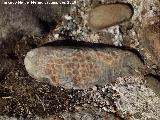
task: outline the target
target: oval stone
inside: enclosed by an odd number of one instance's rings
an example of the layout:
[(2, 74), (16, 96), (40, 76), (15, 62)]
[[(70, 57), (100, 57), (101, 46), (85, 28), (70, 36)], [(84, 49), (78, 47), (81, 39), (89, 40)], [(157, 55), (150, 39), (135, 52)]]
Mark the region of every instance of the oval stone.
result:
[(120, 50), (110, 48), (102, 49), (83, 48), (57, 47), (53, 47), (49, 46), (51, 47), (43, 47), (35, 49), (27, 53), (27, 54), (24, 61), (26, 69), (30, 75), (39, 81), (44, 82), (48, 82), (53, 85), (56, 86), (61, 86), (65, 88), (86, 89), (93, 87), (95, 85), (103, 85), (112, 81), (116, 79), (117, 77), (122, 76), (127, 76), (135, 74), (139, 74), (140, 68), (142, 68), (142, 64), (140, 60), (132, 53), (127, 51), (127, 52)]
[(128, 20), (132, 17), (133, 13), (132, 9), (131, 8), (131, 7), (126, 4), (110, 4), (106, 5), (101, 5), (97, 7), (96, 7), (90, 11), (88, 21), (88, 25), (93, 29), (104, 29), (104, 28), (112, 26)]

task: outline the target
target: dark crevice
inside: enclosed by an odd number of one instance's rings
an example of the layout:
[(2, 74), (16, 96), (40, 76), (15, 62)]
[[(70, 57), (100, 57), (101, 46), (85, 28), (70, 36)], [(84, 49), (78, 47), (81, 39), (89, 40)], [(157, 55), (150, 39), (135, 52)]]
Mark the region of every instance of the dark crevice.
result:
[(151, 73), (148, 74), (144, 76), (147, 77), (152, 77), (156, 79), (160, 82), (160, 76), (159, 75), (155, 75)]
[(56, 28), (57, 24), (58, 23), (54, 20), (51, 22), (46, 21), (39, 19), (39, 23), (42, 30), (42, 34), (46, 34), (50, 32), (51, 30)]
[(12, 95), (11, 91), (9, 89), (1, 87), (0, 90), (0, 97), (7, 97)]
[(32, 44), (28, 44), (32, 49), (37, 48), (37, 47), (36, 43), (30, 43)]
[(14, 53), (8, 53), (7, 56), (9, 59), (14, 60), (18, 60), (18, 56)]
[(107, 48), (111, 48), (125, 50), (129, 51), (135, 54), (142, 62), (144, 65), (144, 59), (143, 55), (140, 54), (137, 50), (126, 46), (122, 46), (121, 48), (121, 46), (117, 46), (111, 45), (100, 43), (93, 43), (81, 41), (72, 40), (68, 39), (70, 40), (59, 40), (47, 43), (41, 46), (55, 46), (55, 47), (57, 46), (68, 47), (66, 46), (76, 48), (76, 47), (78, 48), (82, 47), (83, 48), (94, 48), (92, 49), (97, 48), (102, 49)]
[(0, 82), (5, 79), (6, 76), (9, 72), (6, 70), (2, 70), (4, 71), (0, 71)]

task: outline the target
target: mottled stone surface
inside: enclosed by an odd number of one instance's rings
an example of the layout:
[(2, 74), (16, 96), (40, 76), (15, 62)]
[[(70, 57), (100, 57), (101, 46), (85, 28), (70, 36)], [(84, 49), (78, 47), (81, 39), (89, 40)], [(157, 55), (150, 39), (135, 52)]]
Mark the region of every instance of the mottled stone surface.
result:
[[(148, 66), (153, 68), (155, 69), (157, 68), (154, 68), (157, 66), (158, 66), (160, 71), (160, 16), (155, 16), (157, 17), (151, 17), (145, 18), (143, 22), (142, 21), (143, 25), (143, 31), (142, 29), (143, 35), (143, 40), (142, 38), (143, 46), (144, 50), (143, 50), (146, 60), (146, 62)], [(160, 72), (156, 72), (159, 74), (160, 76)], [(154, 64), (155, 67), (152, 67)]]
[(27, 55), (24, 60), (25, 66), (29, 74), (33, 77), (37, 79), (42, 82), (46, 82), (47, 81), (56, 86), (60, 85), (66, 88), (82, 88), (82, 89), (91, 87), (96, 84), (101, 85), (108, 83), (114, 80), (116, 77), (121, 76), (125, 76), (135, 74), (141, 74), (140, 72), (143, 68), (143, 66), (141, 62), (136, 55), (132, 54), (131, 52), (127, 52), (120, 50), (113, 49), (109, 48), (103, 49), (80, 48), (54, 47), (42, 47), (33, 50), (27, 53)]
[(146, 23), (150, 23), (151, 24), (146, 24), (146, 26), (144, 28), (144, 33), (146, 37), (146, 38), (149, 42), (149, 45), (153, 48), (153, 52), (157, 55), (155, 56), (160, 56), (160, 16), (156, 16), (158, 17), (149, 18), (146, 20), (144, 24)]
[(132, 9), (127, 5), (125, 4), (109, 4), (107, 5), (101, 5), (97, 7), (96, 7), (90, 11), (88, 23), (91, 28), (96, 29), (101, 29), (112, 26), (117, 24), (128, 20), (132, 17), (133, 13)]

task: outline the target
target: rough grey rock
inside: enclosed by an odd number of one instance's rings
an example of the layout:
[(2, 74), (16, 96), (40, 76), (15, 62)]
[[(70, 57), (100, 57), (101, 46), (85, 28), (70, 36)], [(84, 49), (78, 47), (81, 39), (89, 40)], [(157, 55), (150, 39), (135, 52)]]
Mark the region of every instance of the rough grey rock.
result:
[[(7, 52), (13, 51), (15, 45), (15, 41), (19, 40), (19, 39), (25, 35), (30, 36), (41, 36), (46, 33), (48, 33), (53, 27), (54, 29), (57, 24), (57, 22), (61, 21), (61, 17), (65, 14), (69, 12), (71, 5), (59, 5), (61, 4), (55, 5), (42, 5), (34, 4), (36, 5), (27, 4), (29, 5), (25, 4), (19, 5), (21, 4), (8, 5), (10, 4), (5, 5), (4, 2), (17, 2), (17, 0), (11, 0), (13, 1), (7, 0), (1, 0), (0, 3), (0, 51)], [(48, 2), (52, 0), (50, 0), (41, 0), (41, 2)], [(53, 0), (55, 1), (62, 2), (63, 0), (57, 1), (59, 0)], [(28, 0), (27, 2), (31, 2), (33, 0)], [(26, 0), (20, 0), (24, 2)], [(34, 0), (36, 2), (38, 2), (38, 0)], [(8, 51), (8, 48), (10, 48), (10, 51)], [(68, 0), (71, 1), (73, 0)]]
[(115, 100), (115, 104), (117, 108), (117, 109), (121, 115), (119, 116), (132, 120), (144, 120), (148, 119), (155, 120), (159, 120), (160, 118), (160, 99), (158, 95), (154, 92), (153, 87), (148, 87), (145, 82), (149, 80), (151, 78), (147, 78), (131, 76), (129, 77), (122, 77), (118, 78), (116, 83), (113, 88), (117, 92), (119, 93), (120, 97), (121, 98), (116, 101)]

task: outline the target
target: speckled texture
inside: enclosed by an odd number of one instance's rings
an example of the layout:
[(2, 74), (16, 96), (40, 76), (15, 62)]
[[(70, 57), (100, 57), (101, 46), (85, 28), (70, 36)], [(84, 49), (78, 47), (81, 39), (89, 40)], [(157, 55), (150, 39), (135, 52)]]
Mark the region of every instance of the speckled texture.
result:
[[(145, 18), (142, 23), (143, 27), (142, 32), (141, 30), (142, 38), (141, 42), (144, 42), (143, 46), (145, 48), (141, 50), (144, 52), (144, 55), (146, 59), (146, 63), (148, 67), (149, 68), (158, 69), (156, 73), (160, 75), (160, 16), (155, 16), (157, 17), (153, 17)], [(158, 71), (159, 69), (159, 73)]]
[(148, 119), (159, 120), (160, 118), (160, 99), (157, 94), (156, 95), (152, 89), (147, 87), (144, 81), (146, 81), (148, 80), (143, 78), (137, 77), (132, 77), (134, 76), (126, 78), (126, 77), (117, 79), (117, 82), (113, 88), (115, 90), (119, 93), (120, 97), (120, 99), (119, 100), (115, 102), (118, 110), (120, 111), (120, 115), (121, 114), (128, 119), (135, 120), (144, 120)]
[(130, 52), (125, 52), (121, 50), (111, 49), (112, 48), (100, 49), (82, 48), (50, 47), (42, 47), (33, 50), (29, 52), (25, 58), (25, 66), (30, 75), (42, 82), (45, 82), (48, 78), (50, 82), (50, 83), (56, 86), (60, 85), (66, 88), (80, 88), (82, 89), (89, 88), (96, 84), (101, 85), (108, 83), (112, 81), (117, 77), (123, 75), (141, 74), (141, 70), (143, 70), (143, 65), (139, 59), (135, 55)]

